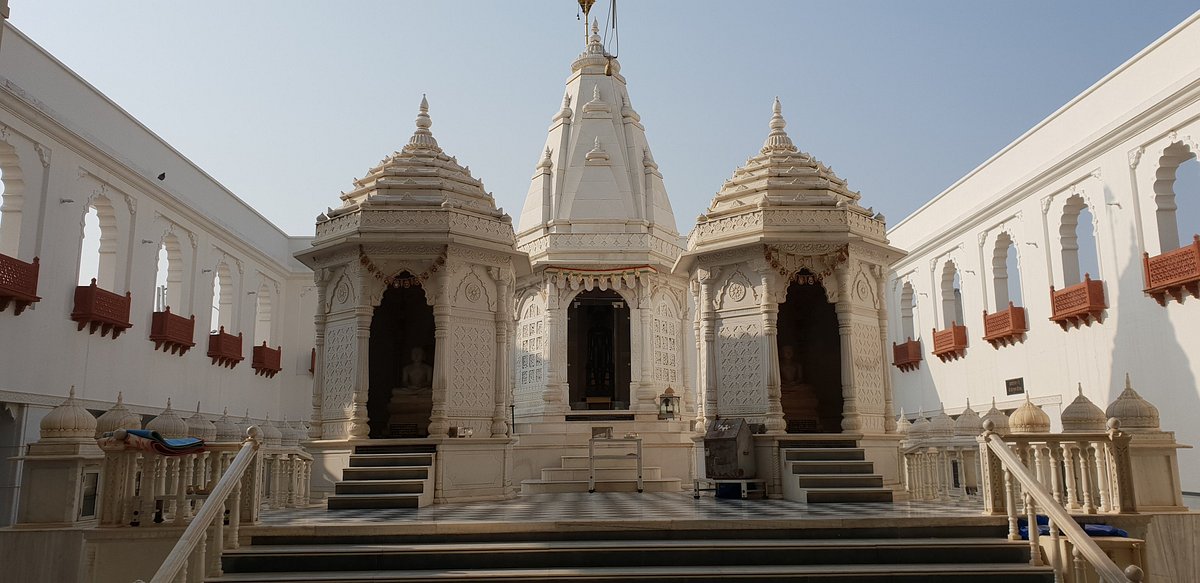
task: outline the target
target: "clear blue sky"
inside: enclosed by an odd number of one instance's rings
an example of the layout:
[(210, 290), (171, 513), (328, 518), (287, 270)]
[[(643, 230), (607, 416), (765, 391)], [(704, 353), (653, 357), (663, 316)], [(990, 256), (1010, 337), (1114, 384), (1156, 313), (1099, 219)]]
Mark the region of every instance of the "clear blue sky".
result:
[[(233, 2), (11, 0), (11, 22), (290, 234), (312, 234), (314, 218), (370, 166), (408, 141), (421, 93), (429, 94), (436, 138), (477, 176), (510, 214), (518, 215), (552, 115), (558, 111), (570, 63), (583, 46), (574, 0), (318, 2), (308, 0)], [(681, 232), (687, 232), (730, 172), (758, 149), (768, 132), (771, 99), (780, 95), (793, 141), (838, 171), (894, 224), (1192, 13), (1197, 3), (1183, 0), (837, 1), (624, 1), (618, 3), (622, 70), (667, 184)], [(593, 12), (603, 15), (610, 0), (600, 0)]]

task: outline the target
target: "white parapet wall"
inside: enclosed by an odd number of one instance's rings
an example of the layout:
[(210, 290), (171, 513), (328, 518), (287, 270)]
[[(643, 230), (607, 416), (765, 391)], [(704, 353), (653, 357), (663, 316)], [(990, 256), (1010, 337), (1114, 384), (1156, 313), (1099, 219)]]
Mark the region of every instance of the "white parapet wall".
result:
[[(1178, 242), (1160, 220), (1171, 205), (1200, 205), (1200, 192), (1171, 193), (1175, 165), (1197, 153), (1200, 142), (1200, 12), (1159, 39), (919, 209), (888, 232), (892, 244), (910, 253), (894, 265), (888, 287), (890, 340), (900, 345), (911, 336), (920, 340), (922, 359), (915, 370), (891, 369), (897, 407), (909, 412), (962, 409), (968, 399), (978, 405), (996, 398), (1002, 408), (1014, 409), (1025, 397), (1006, 388), (1019, 385), (1057, 421), (1056, 410), (1075, 396), (1077, 384), (1102, 409), (1122, 391), (1124, 374), (1130, 373), (1139, 392), (1162, 411), (1162, 428), (1175, 431), (1181, 444), (1200, 443), (1200, 430), (1192, 418), (1200, 406), (1200, 301), (1181, 288), (1182, 303), (1167, 294), (1164, 306), (1147, 294), (1142, 253), (1155, 257), (1191, 241), (1200, 224), (1178, 224)], [(1060, 291), (1085, 279), (1085, 272), (1102, 289), (1105, 305), (1082, 310), (1060, 324), (1053, 321), (1051, 286)], [(993, 344), (985, 340), (984, 311), (992, 315), (1008, 307), (1008, 300), (1025, 309), (1028, 331), (1004, 336)], [(933, 329), (946, 330), (953, 323), (966, 326), (968, 347), (941, 360), (934, 353)], [(1184, 491), (1200, 491), (1200, 456), (1191, 449), (1179, 452)], [(1006, 265), (1004, 249), (1016, 259)]]

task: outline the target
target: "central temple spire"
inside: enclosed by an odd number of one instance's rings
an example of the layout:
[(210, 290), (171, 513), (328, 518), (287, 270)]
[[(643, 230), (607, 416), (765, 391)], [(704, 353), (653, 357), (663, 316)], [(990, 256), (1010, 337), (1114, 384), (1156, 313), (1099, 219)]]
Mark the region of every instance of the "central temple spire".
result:
[[(534, 263), (571, 264), (657, 265), (669, 269), (680, 251), (675, 220), (663, 181), (650, 149), (640, 115), (634, 110), (618, 59), (606, 50), (598, 20), (592, 19), (584, 50), (573, 60), (559, 111), (553, 116), (544, 148), (539, 151), (535, 172), (519, 222), (518, 247), (529, 252)], [(585, 13), (593, 3), (580, 2)]]

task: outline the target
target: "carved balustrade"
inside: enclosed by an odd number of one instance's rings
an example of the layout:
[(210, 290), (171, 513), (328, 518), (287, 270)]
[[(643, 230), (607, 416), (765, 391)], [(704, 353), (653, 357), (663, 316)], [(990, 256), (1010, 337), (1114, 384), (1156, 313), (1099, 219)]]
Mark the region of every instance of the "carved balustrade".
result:
[(922, 358), (920, 341), (909, 338), (906, 342), (898, 344), (893, 342), (893, 364), (902, 371), (906, 372), (918, 369)]
[(312, 463), (313, 457), (299, 446), (285, 447), (265, 448), (263, 457), (264, 469), (264, 502), (271, 509), (290, 508), (302, 508), (308, 506), (310, 495), (309, 485), (311, 481)]
[(162, 312), (153, 312), (149, 339), (155, 343), (155, 350), (161, 349), (165, 352), (169, 351), (173, 354), (184, 355), (191, 347), (195, 346), (194, 338), (195, 316), (187, 318), (171, 313), (169, 306)]
[[(1048, 434), (1017, 434), (1004, 436), (994, 433), (992, 421), (985, 421), (985, 432), (978, 438), (983, 484), (984, 514), (1007, 516), (1010, 540), (1022, 540), (1018, 530), (1019, 517), (1025, 517), (1032, 564), (1052, 566), (1056, 581), (1100, 581), (1106, 583), (1139, 583), (1145, 578), (1139, 564), (1129, 564), (1123, 569), (1083, 530), (1071, 515), (1071, 510), (1087, 512), (1086, 502), (1076, 509), (1071, 509), (1072, 487), (1081, 501), (1088, 496), (1100, 496), (1103, 505), (1105, 492), (1111, 513), (1135, 513), (1128, 449), (1130, 437), (1119, 430), (1119, 422), (1111, 419), (1108, 433)], [(1037, 520), (1039, 513), (1048, 516), (1049, 545), (1044, 545)]]
[(41, 298), (36, 296), (40, 265), (39, 258), (35, 257), (30, 264), (0, 253), (0, 311), (5, 310), (10, 303), (14, 303), (14, 315), (20, 315), (30, 304), (38, 302)]
[(1200, 298), (1200, 235), (1195, 235), (1191, 244), (1153, 257), (1143, 253), (1145, 291), (1161, 305), (1165, 306), (1168, 296), (1182, 303), (1185, 290), (1196, 298)]
[(993, 314), (984, 311), (984, 326), (985, 330), (984, 339), (990, 343), (994, 348), (1016, 343), (1028, 330), (1025, 308), (1016, 306), (1010, 301), (1006, 309)]
[(281, 347), (269, 348), (265, 341), (259, 346), (254, 346), (252, 350), (252, 367), (255, 371), (255, 375), (262, 375), (272, 379), (281, 369)]
[(212, 359), (212, 364), (232, 368), (245, 359), (242, 355), (242, 334), (240, 333), (236, 336), (226, 333), (222, 325), (217, 333), (210, 334), (209, 339), (207, 356)]
[(978, 446), (975, 438), (967, 436), (923, 440), (919, 443), (907, 443), (901, 450), (904, 462), (904, 484), (911, 500), (968, 502), (980, 500)]
[(955, 360), (964, 356), (968, 343), (967, 328), (952, 321), (948, 328), (941, 330), (933, 329), (933, 354), (942, 361)]
[(1089, 324), (1094, 320), (1099, 321), (1103, 312), (1107, 307), (1102, 280), (1092, 280), (1089, 275), (1085, 273), (1084, 282), (1058, 290), (1051, 286), (1051, 297), (1052, 313), (1050, 320), (1056, 322), (1065, 330), (1070, 324), (1077, 327), (1081, 324)]
[(78, 331), (88, 327), (91, 334), (100, 328), (102, 337), (111, 331), (114, 339), (131, 327), (130, 316), (131, 295), (128, 291), (122, 296), (98, 287), (96, 279), (92, 278), (90, 286), (76, 286), (74, 297), (74, 308), (69, 318), (78, 324)]

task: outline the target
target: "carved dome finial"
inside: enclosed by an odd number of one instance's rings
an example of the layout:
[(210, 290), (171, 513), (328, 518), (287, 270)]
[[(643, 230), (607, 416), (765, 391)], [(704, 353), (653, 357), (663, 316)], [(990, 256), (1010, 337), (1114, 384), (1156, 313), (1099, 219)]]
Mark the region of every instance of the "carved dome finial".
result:
[(189, 429), (188, 425), (172, 408), (171, 399), (168, 397), (166, 408), (156, 417), (146, 424), (146, 429), (157, 432), (165, 438), (181, 438), (188, 437)]
[(763, 146), (761, 153), (766, 154), (773, 152), (799, 152), (784, 129), (787, 123), (782, 114), (781, 102), (777, 96), (774, 101), (772, 109), (773, 113), (769, 126), (771, 131)]
[(442, 151), (429, 128), (433, 125), (429, 113), (429, 105), (426, 97), (423, 93), (419, 108), (419, 112), (415, 120), (416, 129), (409, 142), (403, 149), (404, 152), (411, 152), (419, 150), (428, 150), (437, 153), (441, 153)]
[(1027, 392), (1025, 401), (1012, 415), (1009, 421), (1010, 430), (1015, 433), (1046, 433), (1050, 431), (1050, 418), (1041, 408), (1032, 403)]
[(940, 403), (940, 412), (931, 420), (928, 433), (930, 436), (947, 437), (954, 435), (955, 431), (955, 422), (945, 412), (944, 404)]
[(970, 405), (969, 399), (967, 399), (966, 408), (959, 416), (955, 423), (955, 435), (964, 436), (977, 436), (983, 432), (983, 421), (979, 414), (972, 409)]
[(74, 384), (72, 385), (66, 400), (54, 409), (40, 421), (40, 439), (89, 439), (94, 437), (97, 424), (97, 419), (84, 407), (76, 400)]
[(1160, 431), (1160, 416), (1157, 408), (1138, 394), (1132, 387), (1129, 373), (1125, 374), (1125, 389), (1108, 407), (1105, 412), (1106, 417), (1119, 419), (1121, 428), (1135, 432), (1142, 431)]
[(277, 447), (281, 446), (283, 435), (281, 430), (271, 421), (269, 412), (265, 418), (264, 422), (261, 427), (263, 431), (264, 445)]
[(97, 419), (97, 423), (95, 437), (99, 438), (105, 433), (119, 429), (141, 429), (141, 416), (131, 412), (123, 403), (123, 392), (119, 392), (116, 404)]
[(1060, 417), (1064, 432), (1099, 432), (1104, 431), (1107, 420), (1104, 412), (1083, 394), (1082, 383), (1078, 383), (1078, 396), (1066, 407), (1062, 410)]
[(993, 396), (991, 408), (983, 417), (983, 422), (991, 421), (993, 424), (993, 431), (999, 434), (1004, 435), (1008, 433), (1010, 425), (1008, 416), (1003, 411), (999, 410), (996, 406), (995, 398)]
[(244, 430), (238, 423), (230, 419), (228, 413), (228, 408), (225, 407), (222, 416), (214, 423), (216, 428), (216, 434), (215, 441), (226, 443), (236, 443), (241, 441), (244, 435)]
[(214, 423), (200, 412), (200, 402), (198, 400), (195, 413), (186, 420), (189, 435), (200, 439), (206, 442), (216, 441), (217, 429)]

